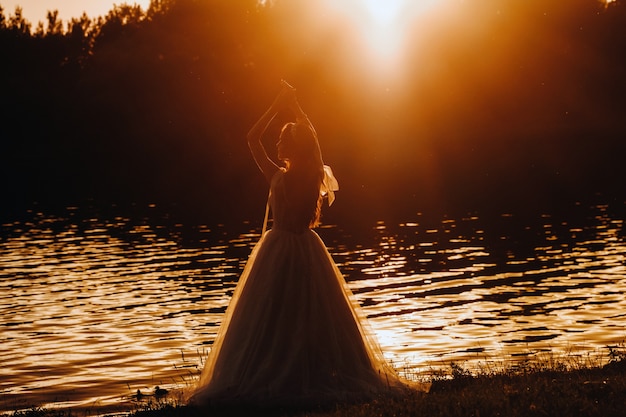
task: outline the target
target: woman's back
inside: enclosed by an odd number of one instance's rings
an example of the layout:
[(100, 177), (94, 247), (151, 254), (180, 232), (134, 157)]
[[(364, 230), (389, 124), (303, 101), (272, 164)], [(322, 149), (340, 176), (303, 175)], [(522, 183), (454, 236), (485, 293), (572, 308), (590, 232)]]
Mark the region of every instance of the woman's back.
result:
[(320, 181), (314, 172), (304, 175), (280, 169), (276, 173), (272, 179), (271, 186), (270, 203), (273, 215), (273, 228), (289, 231), (295, 233), (301, 233), (316, 225), (319, 216), (320, 194)]

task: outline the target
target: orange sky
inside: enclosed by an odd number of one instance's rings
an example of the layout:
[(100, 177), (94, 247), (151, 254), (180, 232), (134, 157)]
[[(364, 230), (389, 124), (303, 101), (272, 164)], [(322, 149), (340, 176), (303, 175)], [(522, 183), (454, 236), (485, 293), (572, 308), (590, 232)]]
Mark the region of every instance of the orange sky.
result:
[[(5, 15), (13, 14), (16, 6), (22, 6), (23, 14), (34, 26), (39, 21), (45, 21), (47, 12), (51, 10), (58, 10), (61, 18), (66, 21), (73, 17), (78, 17), (85, 11), (90, 17), (94, 17), (106, 14), (115, 4), (140, 4), (145, 10), (149, 4), (151, 0), (0, 0), (0, 4), (3, 8)], [(404, 0), (334, 0), (329, 3), (336, 9), (349, 10), (351, 15), (362, 13), (371, 13), (379, 15), (374, 18), (374, 23), (385, 26), (398, 22), (393, 18), (405, 18), (416, 10), (415, 5), (419, 4), (427, 8), (441, 0), (422, 0), (415, 2)], [(603, 0), (608, 4), (614, 0)], [(361, 23), (373, 23), (365, 21)]]
[(105, 15), (113, 6), (113, 4), (121, 4), (125, 3), (132, 4), (139, 4), (145, 9), (149, 4), (151, 0), (46, 0), (0, 0), (0, 5), (3, 7), (5, 16), (14, 14), (15, 6), (22, 6), (23, 16), (35, 26), (37, 22), (46, 20), (47, 11), (58, 10), (60, 17), (63, 21), (67, 21), (73, 17), (79, 17), (84, 11), (91, 17)]

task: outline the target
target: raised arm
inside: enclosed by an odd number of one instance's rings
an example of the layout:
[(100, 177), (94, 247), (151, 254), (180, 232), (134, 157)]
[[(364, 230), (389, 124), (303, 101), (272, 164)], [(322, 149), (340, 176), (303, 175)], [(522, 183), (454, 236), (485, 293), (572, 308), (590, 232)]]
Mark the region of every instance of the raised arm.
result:
[(279, 168), (268, 155), (261, 141), (263, 135), (271, 122), (277, 114), (284, 101), (284, 93), (281, 91), (270, 107), (265, 112), (253, 126), (247, 134), (247, 139), (248, 145), (252, 153), (253, 157), (259, 168), (269, 182), (270, 182), (274, 174)]
[(295, 93), (295, 89), (283, 79), (282, 83), (285, 89), (287, 89), (286, 100), (288, 107), (293, 113), (296, 119), (296, 124), (306, 124), (310, 127), (313, 132), (316, 132), (312, 125), (307, 116), (302, 109), (298, 101)]
[(269, 125), (278, 113), (283, 110), (291, 110), (295, 117), (297, 123), (307, 124), (314, 131), (313, 127), (310, 123), (306, 115), (301, 108), (296, 98), (295, 89), (285, 81), (282, 81), (282, 89), (272, 104), (248, 132), (247, 137), (248, 144), (257, 165), (269, 182), (279, 168), (277, 164), (268, 156), (261, 140)]

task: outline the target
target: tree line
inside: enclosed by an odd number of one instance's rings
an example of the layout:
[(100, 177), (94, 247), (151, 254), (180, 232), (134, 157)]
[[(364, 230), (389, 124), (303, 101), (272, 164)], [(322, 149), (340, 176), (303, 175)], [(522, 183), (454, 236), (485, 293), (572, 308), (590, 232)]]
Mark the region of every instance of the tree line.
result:
[(417, 31), (404, 60), (406, 78), (401, 102), (384, 101), (385, 88), (374, 87), (373, 78), (360, 75), (367, 70), (367, 62), (341, 61), (356, 44), (339, 24), (328, 23), (326, 39), (316, 39), (317, 50), (309, 40), (317, 29), (304, 14), (314, 1), (298, 0), (262, 3), (252, 0), (152, 0), (147, 10), (125, 4), (115, 6), (106, 16), (94, 18), (84, 15), (62, 23), (56, 10), (48, 13), (46, 22), (33, 25), (24, 18), (19, 8), (7, 15), (0, 7), (0, 76), (3, 82), (0, 118), (2, 129), (1, 169), (5, 210), (16, 212), (36, 201), (44, 205), (67, 205), (92, 197), (101, 202), (126, 201), (172, 203), (207, 216), (249, 215), (262, 208), (266, 188), (249, 156), (245, 142), (245, 133), (275, 94), (281, 77), (294, 83), (320, 134), (326, 158), (341, 178), (345, 212), (364, 204), (376, 211), (462, 210), (552, 203), (558, 199), (580, 199), (600, 191), (616, 199), (622, 198), (625, 93), (626, 1), (607, 3), (594, 0), (487, 0), (479, 2), (452, 2), (436, 25)]

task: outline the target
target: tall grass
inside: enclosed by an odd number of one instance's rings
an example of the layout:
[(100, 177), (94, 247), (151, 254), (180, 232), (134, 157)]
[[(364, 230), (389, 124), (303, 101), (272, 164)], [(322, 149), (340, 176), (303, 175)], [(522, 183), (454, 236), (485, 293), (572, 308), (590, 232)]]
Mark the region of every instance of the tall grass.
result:
[[(621, 343), (596, 354), (582, 355), (569, 352), (562, 354), (551, 352), (529, 353), (511, 361), (497, 361), (486, 358), (478, 367), (468, 368), (462, 363), (451, 362), (444, 368), (440, 368), (431, 375), (431, 388), (429, 393), (410, 391), (399, 394), (381, 396), (360, 404), (343, 404), (319, 409), (216, 407), (210, 409), (185, 406), (177, 390), (164, 391), (157, 387), (154, 392), (136, 395), (135, 408), (124, 417), (217, 417), (248, 416), (277, 417), (281, 416), (304, 417), (382, 417), (386, 416), (403, 417), (423, 416), (436, 417), (543, 416), (564, 417), (579, 416), (626, 417), (626, 345)], [(71, 410), (46, 410), (35, 408), (29, 410), (12, 412), (11, 417), (82, 417)]]

